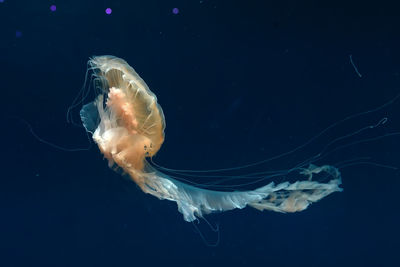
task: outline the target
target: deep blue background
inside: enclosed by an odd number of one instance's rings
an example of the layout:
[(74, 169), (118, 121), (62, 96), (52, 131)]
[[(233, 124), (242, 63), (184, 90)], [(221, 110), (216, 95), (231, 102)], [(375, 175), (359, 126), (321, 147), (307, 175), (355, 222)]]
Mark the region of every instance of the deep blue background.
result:
[[(399, 253), (399, 171), (364, 164), (342, 169), (344, 192), (334, 194), (300, 213), (292, 214), (261, 213), (251, 208), (207, 216), (211, 224), (220, 223), (221, 240), (217, 247), (206, 246), (191, 224), (184, 221), (175, 204), (143, 194), (135, 185), (109, 169), (95, 146), (84, 152), (63, 152), (37, 141), (20, 118), (28, 121), (39, 136), (48, 141), (67, 147), (86, 147), (88, 143), (84, 131), (65, 122), (66, 110), (83, 84), (88, 57), (95, 55), (109, 54), (124, 58), (134, 67), (157, 96), (166, 116), (166, 141), (154, 161), (171, 168), (204, 169), (234, 166), (274, 156), (300, 145), (332, 123), (352, 114), (374, 108), (391, 99), (400, 92), (400, 24), (398, 1), (335, 1), (238, 1), (163, 1), (19, 1), (5, 0), (0, 6), (0, 63), (2, 102), (2, 166), (0, 192), (0, 266), (158, 266), (162, 265), (193, 266), (400, 266)], [(400, 100), (384, 110), (340, 125), (307, 148), (287, 158), (273, 162), (262, 170), (288, 168), (315, 152), (335, 138), (377, 121), (385, 115), (390, 119), (384, 127), (357, 137), (353, 141), (400, 130)], [(400, 166), (400, 142), (397, 136), (341, 150), (318, 163), (329, 164), (361, 156), (372, 156), (371, 162)], [(208, 240), (213, 241), (216, 237), (203, 221), (199, 226)], [(358, 76), (350, 62), (350, 54), (363, 77)], [(50, 4), (57, 4), (57, 12), (49, 12)], [(107, 6), (114, 10), (108, 17), (104, 11)], [(173, 7), (179, 8), (180, 14), (172, 14)]]

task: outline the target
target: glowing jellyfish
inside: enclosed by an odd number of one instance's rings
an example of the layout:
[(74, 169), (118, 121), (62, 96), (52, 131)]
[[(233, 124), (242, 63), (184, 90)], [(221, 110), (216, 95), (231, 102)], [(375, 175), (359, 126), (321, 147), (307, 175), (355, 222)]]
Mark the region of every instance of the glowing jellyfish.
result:
[(340, 173), (335, 167), (326, 165), (318, 166), (311, 164), (294, 168), (286, 172), (296, 172), (298, 177), (296, 182), (283, 182), (276, 184), (271, 182), (253, 190), (235, 191), (220, 191), (189, 184), (165, 174), (151, 165), (146, 159), (154, 156), (160, 148), (164, 140), (165, 117), (156, 97), (135, 71), (122, 59), (111, 56), (101, 56), (92, 58), (89, 62), (90, 68), (93, 72), (98, 93), (94, 101), (82, 107), (80, 113), (83, 124), (86, 130), (91, 133), (100, 150), (108, 161), (110, 167), (119, 166), (144, 192), (160, 198), (176, 202), (179, 210), (183, 215), (184, 219), (189, 222), (208, 213), (225, 211), (248, 206), (261, 210), (270, 210), (280, 212), (295, 212), (304, 210), (311, 204), (334, 192), (340, 191), (341, 178)]

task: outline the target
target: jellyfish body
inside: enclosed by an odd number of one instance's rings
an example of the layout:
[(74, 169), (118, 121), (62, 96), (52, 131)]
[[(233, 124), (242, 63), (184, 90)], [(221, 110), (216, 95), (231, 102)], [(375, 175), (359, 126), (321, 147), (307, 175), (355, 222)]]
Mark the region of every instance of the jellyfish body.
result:
[[(260, 210), (270, 210), (280, 212), (294, 212), (304, 210), (311, 204), (334, 192), (340, 191), (341, 178), (340, 173), (335, 167), (327, 165), (317, 166), (312, 164), (298, 172), (299, 177), (298, 181), (292, 183), (286, 182), (275, 184), (271, 182), (254, 190), (234, 191), (220, 191), (203, 188), (180, 181), (154, 168), (146, 159), (155, 155), (160, 148), (164, 140), (165, 118), (156, 97), (135, 71), (127, 62), (119, 58), (111, 56), (98, 56), (89, 60), (90, 69), (93, 70), (98, 93), (94, 101), (82, 107), (80, 114), (83, 124), (87, 131), (91, 133), (100, 150), (108, 161), (110, 167), (119, 166), (144, 192), (160, 198), (176, 202), (185, 220), (190, 222), (211, 212), (220, 212), (250, 206)], [(321, 182), (313, 178), (321, 174), (329, 179)]]

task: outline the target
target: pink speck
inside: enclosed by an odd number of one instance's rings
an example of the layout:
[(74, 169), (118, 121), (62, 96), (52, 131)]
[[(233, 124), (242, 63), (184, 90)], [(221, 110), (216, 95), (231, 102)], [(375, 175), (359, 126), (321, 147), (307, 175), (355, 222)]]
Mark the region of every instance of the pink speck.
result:
[(179, 13), (179, 9), (177, 8), (173, 8), (172, 11), (172, 13), (176, 15), (177, 14)]
[(105, 12), (108, 16), (109, 15), (112, 13), (112, 9), (110, 8), (106, 8)]
[(50, 8), (51, 11), (54, 12), (55, 12), (57, 8), (56, 9), (56, 5), (51, 5)]

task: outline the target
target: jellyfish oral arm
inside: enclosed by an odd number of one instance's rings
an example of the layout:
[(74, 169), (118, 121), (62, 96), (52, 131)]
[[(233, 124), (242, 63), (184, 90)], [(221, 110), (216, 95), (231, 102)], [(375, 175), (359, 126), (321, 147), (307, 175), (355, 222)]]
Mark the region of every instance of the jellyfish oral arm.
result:
[(310, 178), (315, 174), (319, 174), (323, 173), (330, 176), (331, 180), (327, 183), (320, 183), (312, 180), (300, 181), (294, 183), (284, 182), (276, 185), (272, 182), (264, 186), (254, 190), (225, 192), (221, 191), (208, 190), (183, 183), (172, 178), (167, 175), (155, 170), (144, 174), (144, 186), (141, 187), (143, 191), (159, 198), (174, 201), (177, 203), (179, 211), (183, 214), (184, 220), (189, 222), (194, 220), (198, 217), (214, 212), (220, 212), (235, 209), (241, 209), (250, 206), (259, 210), (269, 210), (277, 212), (295, 212), (304, 210), (311, 204), (334, 192), (343, 191), (340, 187), (341, 181), (340, 173), (336, 168), (326, 165), (319, 167), (314, 165), (310, 165), (306, 172), (300, 175), (306, 175)]

